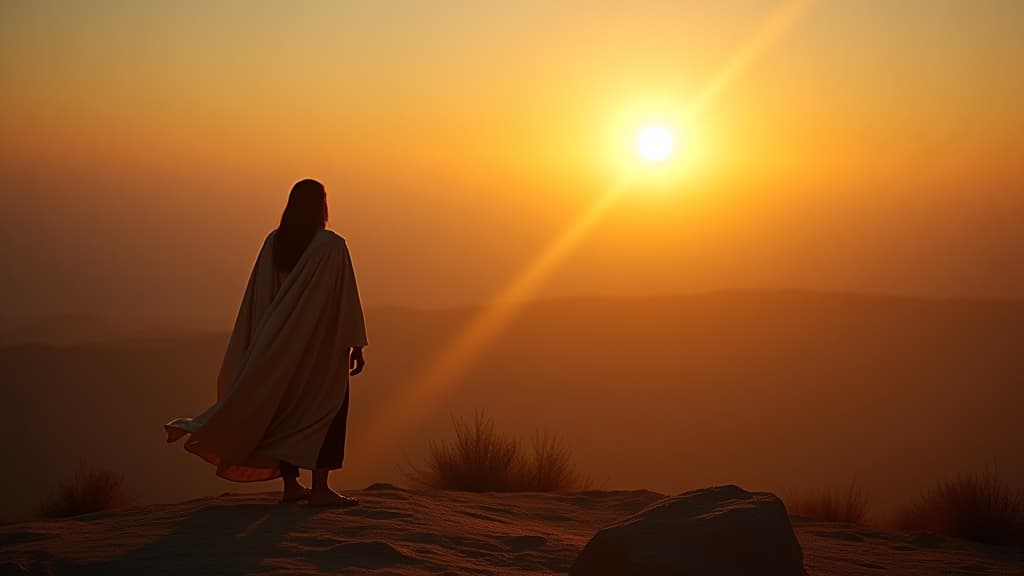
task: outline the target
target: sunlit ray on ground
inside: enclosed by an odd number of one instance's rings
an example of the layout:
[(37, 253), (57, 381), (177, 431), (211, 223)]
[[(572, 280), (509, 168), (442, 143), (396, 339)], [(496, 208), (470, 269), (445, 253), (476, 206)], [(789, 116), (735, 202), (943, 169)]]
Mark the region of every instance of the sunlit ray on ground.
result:
[[(397, 390), (389, 405), (386, 421), (377, 417), (371, 426), (371, 436), (378, 447), (377, 455), (387, 454), (425, 415), (430, 413), (447, 398), (462, 374), (495, 340), (551, 274), (586, 238), (588, 234), (601, 220), (628, 186), (630, 180), (625, 176), (596, 199), (588, 209), (536, 257), (527, 266), (491, 304), (483, 309), (424, 371)], [(703, 114), (710, 104), (754, 61), (782, 37), (808, 8), (813, 0), (785, 0), (779, 4), (726, 64), (697, 94), (687, 109), (687, 117), (694, 118)]]

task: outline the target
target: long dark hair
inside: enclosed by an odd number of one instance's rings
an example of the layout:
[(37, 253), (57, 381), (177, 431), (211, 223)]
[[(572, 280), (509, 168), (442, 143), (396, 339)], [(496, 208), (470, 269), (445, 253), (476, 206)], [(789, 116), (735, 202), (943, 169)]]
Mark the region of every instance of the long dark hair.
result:
[(273, 260), (276, 268), (283, 273), (288, 273), (294, 267), (317, 232), (326, 227), (328, 216), (325, 187), (319, 182), (312, 179), (305, 179), (296, 183), (292, 188), (274, 240)]

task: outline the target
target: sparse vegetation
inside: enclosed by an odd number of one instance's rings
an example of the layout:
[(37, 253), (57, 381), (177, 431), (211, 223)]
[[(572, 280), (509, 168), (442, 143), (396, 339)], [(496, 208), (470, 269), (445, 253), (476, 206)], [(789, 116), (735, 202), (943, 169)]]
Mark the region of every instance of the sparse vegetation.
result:
[(83, 467), (72, 477), (60, 485), (54, 494), (43, 503), (39, 513), (45, 517), (56, 518), (76, 516), (120, 507), (126, 503), (123, 487), (123, 477), (108, 470), (90, 470)]
[(524, 490), (544, 492), (589, 488), (590, 482), (580, 478), (573, 464), (571, 454), (568, 448), (557, 436), (537, 433), (534, 437), (531, 447), (530, 455), (524, 468), (521, 472)]
[(864, 522), (869, 509), (869, 502), (866, 494), (857, 486), (854, 481), (845, 489), (826, 489), (810, 494), (792, 496), (785, 499), (786, 506), (790, 514), (809, 517), (820, 521), (860, 524)]
[(998, 545), (1015, 544), (1024, 545), (1024, 495), (1011, 489), (993, 469), (979, 474), (960, 474), (954, 479), (941, 482), (933, 489), (924, 493), (919, 501), (900, 512), (895, 519), (895, 527), (906, 530), (931, 531), (949, 536)]
[(521, 440), (496, 431), (492, 420), (479, 412), (470, 424), (462, 419), (453, 419), (455, 441), (430, 442), (426, 463), (422, 468), (414, 467), (408, 475), (415, 483), (431, 488), (477, 492), (541, 492), (578, 490), (586, 488), (589, 484), (575, 469), (569, 449), (557, 436), (537, 433), (529, 447), (525, 448)]

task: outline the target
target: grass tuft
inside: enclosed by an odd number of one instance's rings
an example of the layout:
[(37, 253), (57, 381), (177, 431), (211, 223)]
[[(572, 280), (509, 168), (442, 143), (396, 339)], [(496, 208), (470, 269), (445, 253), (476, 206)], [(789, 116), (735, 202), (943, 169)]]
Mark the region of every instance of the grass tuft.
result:
[(826, 489), (807, 495), (800, 495), (786, 498), (786, 506), (790, 514), (808, 517), (821, 521), (859, 524), (863, 523), (869, 510), (869, 502), (866, 494), (857, 486), (854, 481), (845, 489)]
[(72, 477), (60, 485), (56, 491), (40, 506), (40, 515), (50, 518), (69, 517), (112, 509), (122, 506), (127, 502), (123, 488), (123, 477), (108, 470), (89, 470), (82, 468)]
[(983, 543), (1001, 545), (1015, 544), (1024, 545), (1024, 495), (1011, 489), (993, 469), (976, 474), (960, 474), (954, 479), (941, 482), (934, 488), (924, 493), (918, 501), (898, 513), (894, 522), (896, 527), (903, 530), (928, 531)]
[(590, 484), (579, 475), (573, 463), (570, 450), (557, 436), (537, 433), (529, 446), (525, 447), (521, 440), (495, 431), (493, 420), (478, 412), (472, 422), (453, 418), (454, 441), (431, 441), (425, 464), (421, 467), (415, 467), (407, 474), (415, 483), (429, 488), (478, 492), (532, 492), (570, 491), (583, 489)]

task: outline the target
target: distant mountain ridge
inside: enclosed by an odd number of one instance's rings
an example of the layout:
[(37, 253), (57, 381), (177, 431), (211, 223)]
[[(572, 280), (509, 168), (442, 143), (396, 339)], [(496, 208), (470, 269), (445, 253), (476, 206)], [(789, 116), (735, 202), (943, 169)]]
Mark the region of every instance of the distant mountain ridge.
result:
[(25, 343), (45, 344), (59, 346), (70, 346), (112, 338), (122, 331), (111, 323), (91, 314), (81, 313), (66, 313), (28, 318), (5, 318), (0, 321), (0, 345), (7, 345)]
[[(23, 344), (37, 344), (57, 346), (70, 346), (112, 340), (157, 337), (169, 337), (230, 331), (230, 325), (219, 330), (207, 327), (198, 328), (171, 324), (135, 326), (113, 322), (95, 314), (83, 312), (26, 316), (0, 316), (0, 346)], [(585, 295), (544, 299), (527, 302), (526, 306), (552, 306), (608, 302), (669, 302), (693, 298), (739, 297), (770, 298), (777, 297), (848, 298), (946, 303), (952, 302), (1005, 304), (1024, 303), (1024, 299), (950, 296), (941, 297), (880, 293), (806, 290), (802, 289), (727, 289), (692, 293), (643, 296), (599, 296)], [(400, 305), (383, 305), (371, 308), (382, 313), (467, 314), (486, 308), (486, 304), (469, 304), (457, 306), (433, 307), (420, 307)]]
[(66, 347), (120, 339), (173, 336), (191, 333), (200, 333), (204, 331), (154, 326), (143, 328), (125, 326), (88, 313), (67, 313), (16, 318), (12, 317), (0, 317), (0, 346), (8, 346), (22, 344), (33, 344)]

